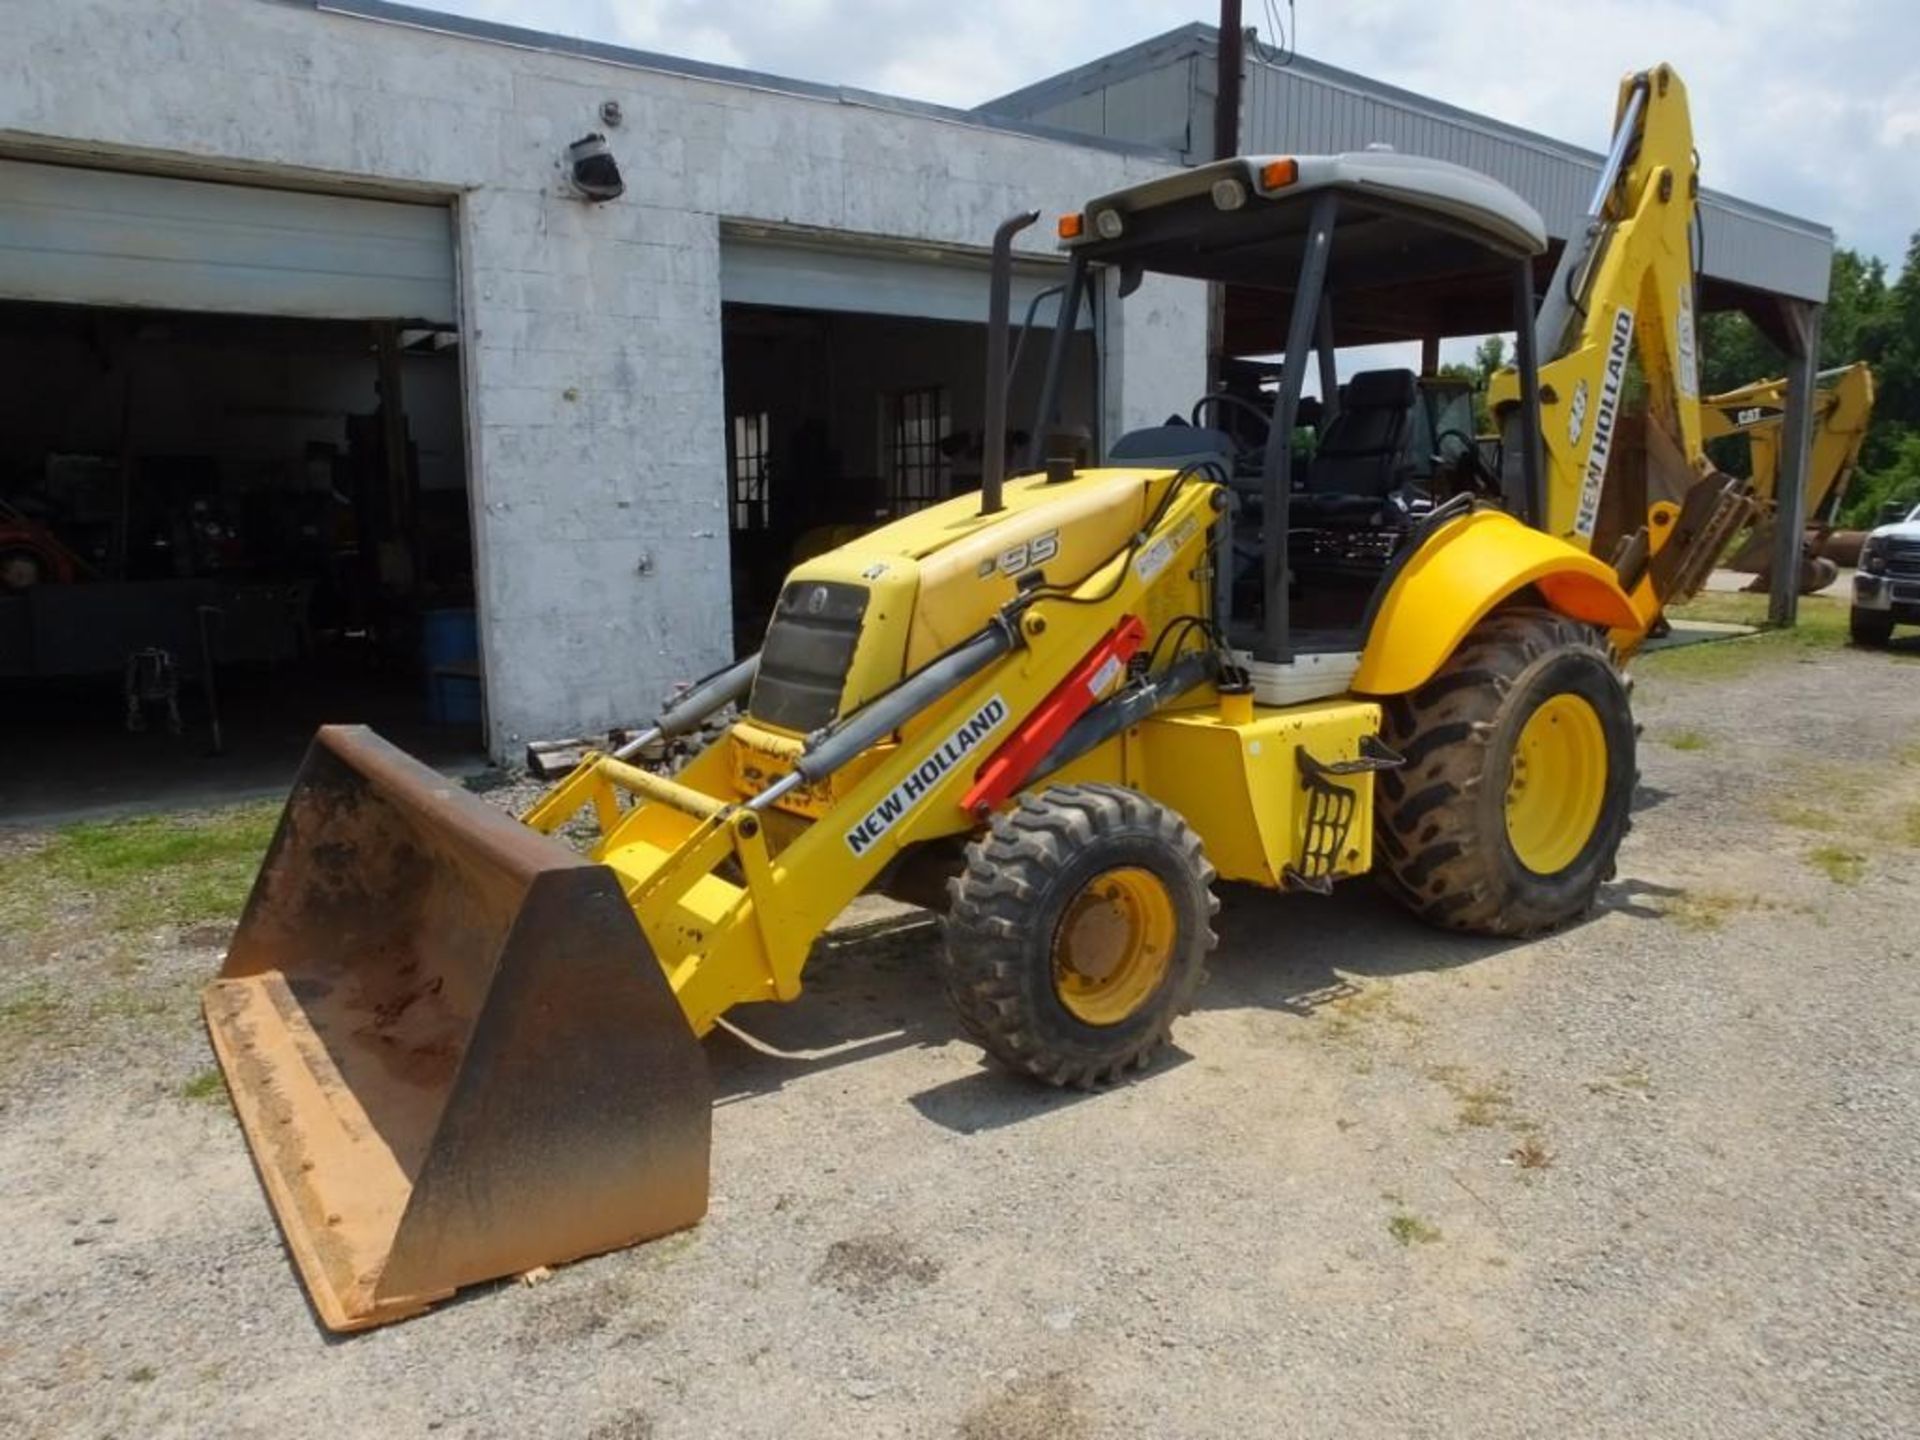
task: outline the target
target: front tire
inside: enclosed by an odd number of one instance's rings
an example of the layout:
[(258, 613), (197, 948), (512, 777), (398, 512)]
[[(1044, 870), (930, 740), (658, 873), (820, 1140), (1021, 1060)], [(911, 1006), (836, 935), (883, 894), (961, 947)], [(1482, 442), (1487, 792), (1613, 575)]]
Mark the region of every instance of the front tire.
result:
[(1618, 847), (1626, 832), (1636, 771), (1635, 731), (1625, 686), (1598, 632), (1549, 611), (1514, 607), (1481, 620), (1435, 677), (1417, 691), (1388, 701), (1383, 738), (1407, 759), (1404, 768), (1381, 775), (1377, 796), (1376, 845), (1380, 872), (1388, 890), (1419, 918), (1447, 928), (1504, 936), (1531, 936), (1576, 919), (1592, 907), (1600, 884), (1613, 875)]
[(1021, 797), (1013, 809), (993, 817), (988, 833), (968, 846), (965, 868), (951, 883), (943, 969), (947, 991), (966, 1032), (1007, 1068), (1053, 1085), (1094, 1088), (1145, 1066), (1168, 1040), (1174, 1020), (1190, 1008), (1215, 938), (1208, 922), (1219, 905), (1210, 892), (1214, 875), (1196, 835), (1176, 813), (1135, 791), (1111, 785), (1060, 785)]
[(1891, 641), (1894, 623), (1890, 612), (1869, 610), (1854, 607), (1850, 611), (1849, 627), (1851, 640), (1854, 645), (1865, 648), (1885, 648)]

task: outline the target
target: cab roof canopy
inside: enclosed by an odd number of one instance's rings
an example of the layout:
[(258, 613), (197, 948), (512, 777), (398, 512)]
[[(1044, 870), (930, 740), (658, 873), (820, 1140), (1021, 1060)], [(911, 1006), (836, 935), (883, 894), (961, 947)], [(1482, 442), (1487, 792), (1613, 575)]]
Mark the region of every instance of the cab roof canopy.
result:
[(1090, 260), (1224, 283), (1229, 287), (1227, 354), (1264, 353), (1280, 348), (1316, 200), (1331, 192), (1339, 198), (1327, 273), (1336, 345), (1353, 345), (1512, 329), (1515, 262), (1542, 258), (1548, 241), (1540, 215), (1513, 191), (1478, 172), (1433, 159), (1372, 150), (1331, 156), (1250, 156), (1218, 161), (1100, 197), (1084, 208), (1081, 237), (1067, 243)]

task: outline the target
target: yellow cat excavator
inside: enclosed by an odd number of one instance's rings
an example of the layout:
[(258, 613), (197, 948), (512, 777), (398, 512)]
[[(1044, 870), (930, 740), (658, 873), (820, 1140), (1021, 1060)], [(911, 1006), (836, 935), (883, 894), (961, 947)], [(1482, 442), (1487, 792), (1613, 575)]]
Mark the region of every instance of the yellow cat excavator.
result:
[[(1226, 159), (1101, 197), (1060, 220), (1066, 287), (1024, 473), (1003, 475), (1009, 290), (1016, 215), (993, 238), (984, 485), (801, 563), (786, 580), (761, 651), (700, 683), (621, 750), (591, 754), (517, 822), (358, 727), (325, 727), (310, 750), (204, 1013), (262, 1178), (323, 1322), (351, 1330), (414, 1314), (464, 1285), (629, 1244), (698, 1222), (706, 1207), (710, 1093), (699, 1040), (734, 1006), (800, 997), (810, 947), (851, 898), (869, 890), (945, 895), (945, 946), (929, 959), (964, 1031), (1004, 1066), (1049, 1085), (1100, 1087), (1152, 1062), (1204, 978), (1216, 879), (1316, 894), (1371, 871), (1418, 917), (1465, 931), (1527, 936), (1581, 917), (1613, 869), (1635, 778), (1634, 727), (1617, 662), (1699, 576), (1751, 502), (1700, 454), (1688, 237), (1696, 185), (1684, 90), (1666, 66), (1626, 78), (1593, 211), (1536, 315), (1533, 269), (1547, 238), (1532, 207), (1483, 174), (1391, 152)], [(1200, 423), (1134, 431), (1092, 469), (1046, 451), (1075, 316), (1104, 272), (1122, 300), (1148, 271), (1266, 291), (1284, 322), (1284, 365), (1256, 445)], [(1475, 288), (1503, 307), (1519, 353), (1492, 395), (1504, 438), (1494, 461), (1469, 441), (1448, 464), (1409, 484), (1368, 407), (1400, 405), (1404, 371), (1352, 376), (1310, 462), (1290, 443), (1311, 356), (1327, 378), (1346, 315), (1376, 336), (1405, 296)], [(1638, 355), (1667, 446), (1629, 495), (1612, 493), (1608, 462), (1630, 353)], [(671, 777), (634, 763), (650, 742), (687, 734), (733, 704), (739, 718)], [(555, 837), (586, 825), (584, 849)]]
[[(1817, 552), (1828, 535), (1857, 463), (1870, 424), (1875, 395), (1872, 371), (1866, 361), (1819, 372), (1813, 407), (1813, 427), (1805, 488), (1805, 513), (1808, 530), (1797, 581), (1800, 593), (1813, 593), (1832, 583), (1839, 570), (1834, 560)], [(1708, 441), (1735, 435), (1748, 436), (1752, 493), (1760, 513), (1746, 537), (1725, 563), (1727, 568), (1757, 575), (1752, 589), (1765, 589), (1773, 560), (1774, 518), (1788, 382), (1776, 377), (1703, 399), (1703, 436)]]

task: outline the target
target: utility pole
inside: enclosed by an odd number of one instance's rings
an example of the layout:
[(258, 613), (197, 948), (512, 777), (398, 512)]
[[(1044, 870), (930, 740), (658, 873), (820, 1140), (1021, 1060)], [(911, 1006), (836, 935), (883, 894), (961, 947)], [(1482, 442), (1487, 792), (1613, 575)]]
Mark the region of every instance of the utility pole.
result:
[[(1213, 147), (1210, 158), (1217, 160), (1236, 156), (1240, 150), (1239, 130), (1244, 52), (1244, 35), (1241, 0), (1221, 0), (1217, 42)], [(1219, 388), (1225, 331), (1225, 287), (1216, 283), (1208, 285), (1208, 333), (1206, 387), (1209, 394)]]
[(1213, 159), (1229, 158), (1239, 153), (1239, 129), (1244, 48), (1241, 0), (1221, 0), (1218, 40)]

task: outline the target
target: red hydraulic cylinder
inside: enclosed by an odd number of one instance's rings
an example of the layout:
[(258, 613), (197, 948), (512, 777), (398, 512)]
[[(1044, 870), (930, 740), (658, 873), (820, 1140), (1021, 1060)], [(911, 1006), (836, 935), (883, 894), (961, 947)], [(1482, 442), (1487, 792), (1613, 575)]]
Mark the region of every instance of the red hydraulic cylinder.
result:
[(1062, 683), (1049, 694), (1019, 728), (982, 766), (973, 785), (960, 802), (969, 814), (982, 818), (1004, 804), (1078, 719), (1110, 690), (1146, 639), (1146, 626), (1139, 617), (1128, 615), (1095, 645)]

